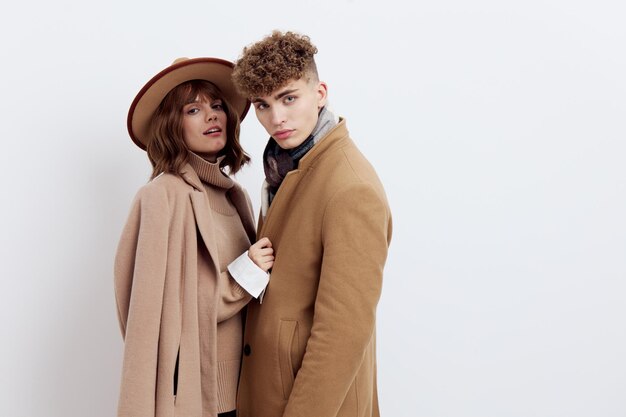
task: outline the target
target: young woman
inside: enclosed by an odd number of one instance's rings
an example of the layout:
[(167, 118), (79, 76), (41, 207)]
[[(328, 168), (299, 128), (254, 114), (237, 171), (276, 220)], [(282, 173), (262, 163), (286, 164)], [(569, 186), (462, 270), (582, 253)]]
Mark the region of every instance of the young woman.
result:
[[(239, 123), (249, 108), (249, 101), (237, 93), (231, 81), (232, 63), (214, 58), (180, 59), (152, 78), (140, 91), (131, 106), (128, 117), (128, 130), (133, 141), (146, 151), (153, 168), (151, 181), (138, 191), (120, 240), (115, 262), (115, 291), (120, 325), (125, 344), (120, 397), (118, 411), (119, 417), (160, 416), (234, 416), (236, 395), (242, 348), (242, 308), (254, 297), (258, 297), (268, 281), (268, 271), (274, 261), (271, 243), (265, 238), (253, 244), (255, 233), (251, 204), (245, 191), (224, 172), (235, 173), (249, 160), (239, 143)], [(239, 277), (229, 273), (229, 264), (236, 260), (233, 270), (246, 272)]]

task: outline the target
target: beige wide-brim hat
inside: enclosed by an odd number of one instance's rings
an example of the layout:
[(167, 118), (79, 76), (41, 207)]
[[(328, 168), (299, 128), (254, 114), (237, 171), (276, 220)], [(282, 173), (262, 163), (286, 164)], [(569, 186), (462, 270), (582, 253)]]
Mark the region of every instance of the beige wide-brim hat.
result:
[(217, 86), (239, 116), (240, 121), (243, 120), (250, 106), (249, 100), (238, 93), (231, 79), (234, 64), (226, 60), (208, 57), (190, 59), (186, 58), (179, 58), (170, 66), (166, 68), (150, 79), (139, 92), (133, 101), (130, 107), (127, 120), (127, 125), (130, 136), (137, 146), (145, 150), (149, 139), (148, 134), (151, 118), (165, 96), (174, 88), (184, 82), (197, 79), (209, 81)]

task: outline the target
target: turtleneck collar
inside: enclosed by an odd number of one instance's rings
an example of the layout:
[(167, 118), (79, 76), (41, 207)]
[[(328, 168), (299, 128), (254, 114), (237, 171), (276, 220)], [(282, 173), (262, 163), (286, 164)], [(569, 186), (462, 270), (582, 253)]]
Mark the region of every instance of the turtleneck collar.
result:
[(189, 154), (189, 158), (188, 162), (197, 174), (201, 181), (219, 188), (228, 189), (232, 188), (234, 185), (234, 181), (220, 170), (220, 163), (226, 156), (222, 156), (218, 157), (216, 163), (211, 163), (200, 156), (190, 151)]

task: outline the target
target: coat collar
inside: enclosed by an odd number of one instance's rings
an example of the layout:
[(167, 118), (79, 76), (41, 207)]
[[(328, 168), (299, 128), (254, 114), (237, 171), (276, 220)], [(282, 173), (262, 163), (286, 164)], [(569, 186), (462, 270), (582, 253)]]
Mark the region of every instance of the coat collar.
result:
[[(345, 119), (341, 118), (339, 123), (326, 134), (324, 138), (317, 143), (299, 162), (298, 168), (290, 171), (284, 179), (278, 191), (266, 213), (261, 212), (258, 228), (258, 237), (268, 237), (276, 248), (277, 231), (280, 226), (280, 216), (272, 213), (284, 213), (285, 207), (288, 207), (296, 188), (306, 172), (314, 167), (316, 161), (330, 150), (342, 146), (349, 141), (349, 133), (347, 128)], [(268, 192), (265, 185), (262, 193)]]
[(195, 190), (199, 191), (203, 191), (204, 188), (201, 181), (199, 177), (195, 171), (188, 162), (181, 168), (180, 175), (185, 182), (192, 186)]
[(346, 124), (346, 119), (339, 117), (339, 123), (328, 132), (307, 154), (303, 156), (299, 163), (297, 170), (305, 170), (312, 166), (316, 160), (324, 154), (327, 150), (336, 146), (339, 146), (347, 140), (349, 136), (349, 133)]

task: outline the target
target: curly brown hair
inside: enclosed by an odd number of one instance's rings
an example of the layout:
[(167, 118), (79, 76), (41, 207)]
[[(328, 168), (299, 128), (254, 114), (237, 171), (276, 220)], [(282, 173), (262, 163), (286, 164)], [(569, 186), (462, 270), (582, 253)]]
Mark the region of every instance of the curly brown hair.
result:
[(217, 86), (207, 80), (192, 80), (183, 83), (171, 90), (162, 101), (152, 117), (150, 125), (149, 135), (152, 139), (147, 143), (147, 153), (153, 168), (151, 179), (163, 172), (178, 174), (183, 166), (188, 160), (189, 151), (184, 141), (183, 128), (183, 115), (182, 110), (185, 105), (194, 102), (198, 99), (205, 100), (221, 100), (227, 116), (227, 142), (224, 148), (218, 155), (226, 155), (219, 167), (228, 167), (231, 174), (236, 173), (242, 166), (250, 161), (250, 157), (246, 154), (239, 142), (240, 125), (238, 116)]
[(270, 35), (258, 42), (244, 48), (241, 57), (236, 61), (232, 77), (235, 84), (240, 93), (248, 97), (258, 97), (267, 95), (291, 81), (300, 79), (304, 76), (308, 76), (308, 80), (318, 80), (318, 75), (314, 57), (318, 50), (311, 42), (309, 37), (289, 31), (285, 33), (274, 31)]

